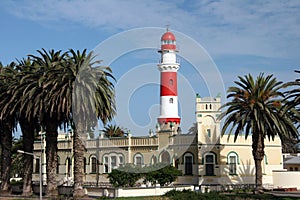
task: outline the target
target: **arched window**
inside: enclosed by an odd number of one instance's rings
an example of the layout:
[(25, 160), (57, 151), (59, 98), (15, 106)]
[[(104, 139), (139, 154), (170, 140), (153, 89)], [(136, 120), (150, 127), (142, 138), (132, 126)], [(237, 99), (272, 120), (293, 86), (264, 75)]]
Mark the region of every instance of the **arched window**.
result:
[(103, 159), (104, 169), (104, 173), (109, 173), (109, 166), (108, 165), (109, 161), (109, 157), (107, 156), (106, 155)]
[(173, 98), (170, 98), (169, 100), (170, 101), (168, 102), (173, 104)]
[(210, 103), (209, 108), (212, 109), (212, 105)]
[(206, 154), (204, 158), (205, 170), (205, 175), (208, 176), (213, 176), (214, 174), (215, 157), (215, 155), (211, 153), (207, 153), (209, 154)]
[(111, 168), (114, 169), (117, 167), (117, 156), (111, 156)]
[(39, 173), (40, 171), (40, 158), (36, 158), (35, 161), (35, 173)]
[(66, 164), (67, 168), (66, 167), (67, 172), (66, 172), (68, 177), (72, 176), (71, 175), (71, 171), (72, 167), (71, 158), (68, 157), (66, 160)]
[(211, 129), (207, 129), (207, 136), (210, 137), (211, 137)]
[(140, 167), (142, 167), (143, 163), (143, 155), (139, 153), (137, 153), (136, 155), (135, 153), (134, 160), (134, 164)]
[(228, 153), (227, 156), (227, 163), (229, 166), (229, 174), (232, 175), (236, 175), (237, 173), (237, 166), (239, 163), (239, 157), (237, 153), (233, 151), (232, 151)]
[(112, 153), (106, 154), (102, 157), (103, 169), (103, 173), (110, 173), (112, 170), (113, 169), (120, 167), (118, 166), (123, 166), (125, 163), (125, 159), (123, 154), (114, 152), (110, 152)]
[(179, 164), (179, 159), (178, 157), (175, 161), (175, 168), (179, 169), (178, 168)]
[(170, 155), (167, 151), (163, 151), (161, 155), (161, 162), (164, 163), (170, 163), (171, 161)]
[(174, 82), (172, 78), (171, 80), (170, 78), (169, 83), (172, 87), (173, 86)]
[(206, 103), (205, 109), (207, 110), (208, 109), (208, 105)]
[(228, 153), (227, 158), (227, 162), (229, 166), (229, 174), (232, 175), (236, 175), (237, 173), (238, 156), (238, 154), (237, 153), (232, 151), (233, 152)]
[(236, 160), (237, 160), (236, 156), (235, 155), (231, 155), (230, 157), (229, 155), (229, 174), (234, 175), (236, 174), (237, 164)]
[(59, 174), (60, 161), (60, 157), (58, 156), (57, 155), (57, 160), (56, 173)]
[(151, 162), (150, 162), (152, 165), (157, 163), (157, 157), (153, 155), (151, 159)]
[(193, 175), (193, 154), (189, 153), (186, 153), (184, 156), (185, 173), (185, 175)]
[(86, 173), (86, 158), (84, 157), (83, 163), (84, 161), (83, 166), (83, 172)]
[(121, 156), (119, 156), (119, 166), (123, 166), (124, 164), (124, 158), (121, 154)]
[(92, 157), (91, 160), (91, 173), (97, 173), (97, 158), (96, 157)]

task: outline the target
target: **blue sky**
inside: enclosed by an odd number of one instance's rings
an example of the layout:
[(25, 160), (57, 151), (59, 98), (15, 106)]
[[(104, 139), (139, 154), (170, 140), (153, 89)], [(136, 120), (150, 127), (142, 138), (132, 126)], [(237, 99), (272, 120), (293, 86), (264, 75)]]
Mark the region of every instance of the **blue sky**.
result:
[(133, 135), (146, 135), (149, 129), (155, 129), (156, 119), (159, 114), (159, 73), (156, 65), (159, 58), (157, 51), (160, 44), (160, 36), (164, 33), (167, 23), (177, 38), (181, 67), (179, 71), (179, 97), (183, 131), (186, 132), (195, 120), (195, 94), (199, 92), (201, 96), (215, 96), (220, 92), (225, 102), (225, 90), (240, 76), (250, 73), (255, 76), (261, 72), (272, 74), (280, 80), (287, 81), (298, 78), (294, 71), (300, 67), (300, 1), (296, 0), (245, 1), (233, 0), (222, 1), (204, 0), (189, 0), (167, 1), (158, 0), (146, 1), (134, 0), (128, 1), (106, 0), (92, 0), (86, 1), (72, 0), (49, 1), (20, 0), (16, 1), (0, 1), (0, 24), (1, 28), (0, 47), (0, 60), (4, 65), (30, 54), (36, 54), (36, 50), (43, 48), (67, 51), (69, 48), (82, 50), (86, 48), (90, 51), (95, 50), (99, 59), (103, 59), (103, 65), (110, 65), (117, 80), (116, 84), (118, 113), (114, 123), (130, 129)]

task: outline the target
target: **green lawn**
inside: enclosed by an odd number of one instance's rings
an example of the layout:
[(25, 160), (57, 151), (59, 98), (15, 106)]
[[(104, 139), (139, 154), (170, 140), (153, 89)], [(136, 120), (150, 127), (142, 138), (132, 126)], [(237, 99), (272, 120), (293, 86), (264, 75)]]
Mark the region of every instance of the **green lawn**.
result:
[[(176, 192), (176, 194), (169, 195), (165, 196), (147, 197), (126, 197), (118, 198), (116, 199), (125, 200), (184, 200), (188, 199), (189, 200), (276, 200), (300, 200), (300, 198), (294, 197), (276, 197), (270, 194), (261, 194), (257, 195), (249, 194), (243, 193), (245, 194), (228, 194), (208, 193), (204, 194), (200, 193), (188, 192)], [(101, 199), (106, 199), (104, 198), (98, 198)]]

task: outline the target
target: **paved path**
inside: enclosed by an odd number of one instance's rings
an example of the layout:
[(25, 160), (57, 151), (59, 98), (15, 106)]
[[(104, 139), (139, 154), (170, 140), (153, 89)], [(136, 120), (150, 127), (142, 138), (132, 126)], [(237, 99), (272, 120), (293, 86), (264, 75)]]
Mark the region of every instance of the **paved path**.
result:
[(264, 192), (267, 194), (271, 194), (278, 197), (299, 197), (300, 200), (300, 191), (295, 191), (291, 192), (293, 191), (288, 192), (280, 191), (273, 191), (269, 192)]

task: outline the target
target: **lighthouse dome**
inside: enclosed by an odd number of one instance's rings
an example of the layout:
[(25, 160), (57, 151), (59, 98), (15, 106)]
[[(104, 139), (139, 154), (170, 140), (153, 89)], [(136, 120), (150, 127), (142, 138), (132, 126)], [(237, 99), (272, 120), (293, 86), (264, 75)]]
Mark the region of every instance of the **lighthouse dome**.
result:
[(168, 31), (162, 35), (161, 40), (161, 41), (166, 40), (171, 40), (176, 41), (176, 39), (173, 33), (169, 31)]
[(161, 50), (176, 50), (176, 39), (173, 33), (167, 30), (168, 31), (164, 33), (161, 38)]

